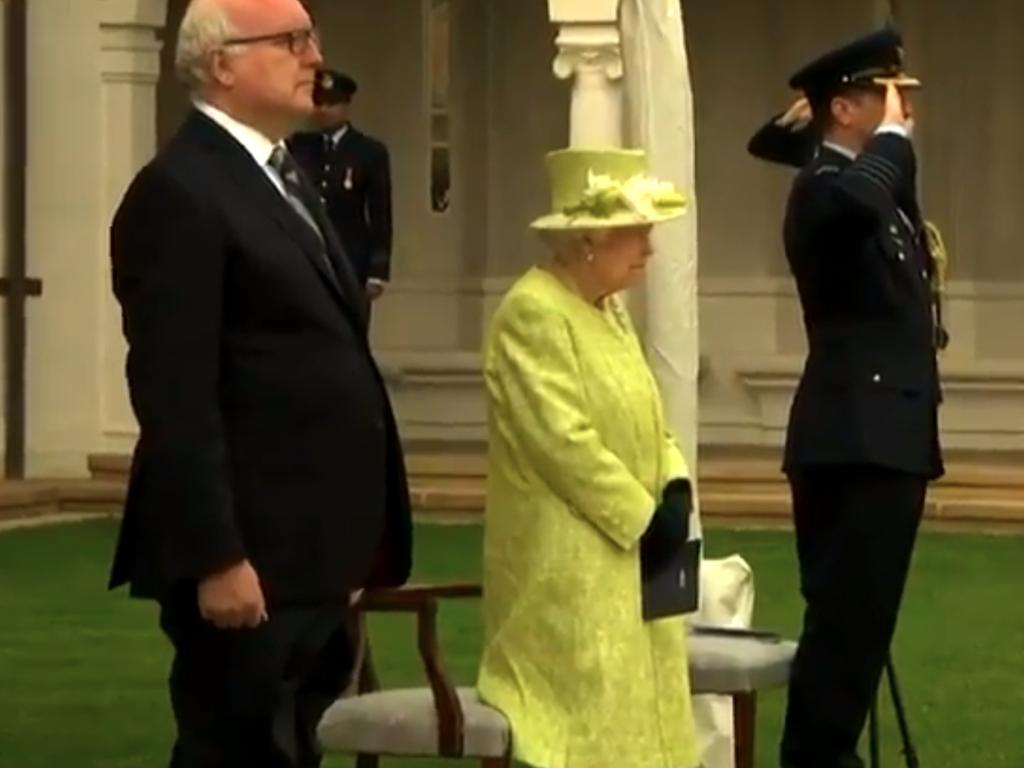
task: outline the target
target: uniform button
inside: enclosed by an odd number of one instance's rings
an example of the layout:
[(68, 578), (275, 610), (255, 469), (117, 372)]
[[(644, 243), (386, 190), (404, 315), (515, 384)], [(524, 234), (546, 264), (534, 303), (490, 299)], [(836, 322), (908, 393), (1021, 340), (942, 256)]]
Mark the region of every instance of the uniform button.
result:
[(876, 373), (872, 376), (872, 381), (875, 383), (880, 383), (882, 378), (880, 374)]
[(928, 275), (926, 270), (921, 270), (921, 275), (922, 279), (926, 280), (928, 279)]
[(897, 235), (898, 233), (898, 229), (896, 225), (895, 224), (891, 224), (889, 230), (892, 235)]
[(900, 251), (898, 254), (898, 258), (901, 262), (905, 260), (905, 256), (904, 252)]

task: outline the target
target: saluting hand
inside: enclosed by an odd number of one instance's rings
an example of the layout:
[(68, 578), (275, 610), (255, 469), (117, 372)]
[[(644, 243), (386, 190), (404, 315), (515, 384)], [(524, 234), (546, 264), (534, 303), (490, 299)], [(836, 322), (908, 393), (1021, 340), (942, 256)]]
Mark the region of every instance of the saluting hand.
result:
[(813, 115), (808, 99), (805, 97), (799, 97), (788, 109), (781, 117), (776, 120), (776, 124), (780, 127), (787, 128), (794, 133), (802, 130), (811, 122)]
[(913, 132), (914, 122), (909, 102), (897, 86), (890, 81), (886, 86), (886, 92), (883, 123), (899, 125), (905, 129), (910, 136)]

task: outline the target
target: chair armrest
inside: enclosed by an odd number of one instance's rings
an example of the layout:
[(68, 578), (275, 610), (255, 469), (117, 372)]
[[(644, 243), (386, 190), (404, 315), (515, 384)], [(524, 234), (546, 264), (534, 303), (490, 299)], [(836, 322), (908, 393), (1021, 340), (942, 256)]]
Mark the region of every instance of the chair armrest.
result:
[(461, 757), (464, 747), (464, 714), (454, 685), (445, 671), (438, 642), (437, 621), (438, 600), (445, 599), (478, 598), (482, 592), (480, 585), (473, 583), (451, 583), (432, 585), (409, 585), (397, 588), (365, 590), (352, 608), (359, 614), (359, 627), (365, 644), (359, 678), (359, 692), (380, 688), (370, 658), (365, 613), (414, 613), (417, 619), (417, 644), (431, 690), (438, 719), (438, 736), (439, 754), (443, 757)]
[(367, 612), (414, 612), (431, 600), (448, 599), (480, 598), (482, 591), (480, 584), (467, 582), (454, 582), (443, 584), (412, 584), (397, 588), (371, 589), (364, 591), (355, 605), (356, 610)]

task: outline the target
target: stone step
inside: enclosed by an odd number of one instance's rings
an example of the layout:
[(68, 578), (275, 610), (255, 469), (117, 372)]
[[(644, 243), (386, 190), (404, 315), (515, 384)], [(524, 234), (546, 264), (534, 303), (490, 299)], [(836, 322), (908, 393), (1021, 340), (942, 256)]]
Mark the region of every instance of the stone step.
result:
[[(946, 474), (937, 482), (938, 486), (960, 486), (974, 488), (989, 488), (996, 487), (1024, 489), (1024, 456), (998, 456), (979, 454), (952, 454), (946, 461)], [(698, 466), (699, 480), (703, 488), (710, 482), (785, 484), (785, 477), (781, 471), (781, 457), (777, 451), (772, 455), (753, 456), (731, 455), (711, 450), (701, 454)], [(439, 478), (486, 477), (486, 456), (458, 453), (414, 454), (406, 456), (410, 478)]]
[(53, 488), (35, 481), (7, 481), (0, 484), (0, 520), (10, 520), (34, 517), (39, 517), (56, 514), (59, 510), (59, 501)]
[[(1024, 489), (1024, 457), (1018, 454), (1002, 455), (992, 452), (949, 452), (945, 459), (946, 474), (934, 484), (938, 487), (951, 487)], [(781, 471), (782, 457), (778, 451), (772, 455), (736, 456), (711, 451), (700, 457), (698, 469), (700, 482), (704, 484), (710, 482), (785, 483), (785, 477)]]
[[(784, 484), (785, 478), (781, 471), (781, 455), (778, 449), (766, 449), (758, 447), (726, 448), (701, 448), (698, 469), (701, 486), (709, 482), (730, 482)], [(978, 488), (1006, 487), (1024, 489), (1024, 455), (1017, 452), (950, 452), (946, 460), (946, 475), (938, 481), (937, 486), (960, 486)], [(412, 452), (405, 455), (409, 478), (437, 479), (482, 478), (486, 477), (486, 456), (482, 453), (446, 451), (442, 452)], [(89, 470), (94, 478), (122, 478), (128, 473), (131, 457), (114, 454), (97, 454), (89, 457)]]
[(125, 485), (123, 479), (85, 479), (44, 479), (0, 481), (0, 520), (12, 520), (66, 514), (81, 514), (86, 513), (115, 514), (122, 509)]
[[(926, 523), (932, 527), (978, 530), (1024, 530), (1024, 469), (1008, 457), (996, 456), (987, 461), (982, 454), (950, 457), (946, 479), (930, 487), (926, 507)], [(776, 458), (758, 450), (714, 449), (702, 453), (699, 482), (702, 516), (709, 526), (787, 526), (791, 516), (789, 491)], [(407, 458), (413, 506), (419, 517), (441, 522), (475, 520), (483, 513), (486, 485), (486, 459), (481, 453), (457, 452), (410, 453)], [(99, 455), (91, 457), (89, 465), (96, 482), (106, 483), (105, 490), (94, 490), (98, 502), (109, 501), (114, 488), (123, 488), (129, 465), (128, 456)], [(87, 502), (85, 488), (78, 494), (79, 504)]]
[[(1024, 530), (1024, 496), (1002, 488), (971, 488), (934, 486), (928, 492), (925, 515), (929, 521), (987, 528)], [(702, 516), (705, 520), (736, 523), (758, 521), (768, 523), (789, 524), (791, 513), (789, 490), (785, 486), (769, 487), (762, 484), (743, 484), (733, 485), (709, 483), (702, 486), (700, 496)], [(483, 512), (486, 488), (481, 480), (458, 480), (415, 483), (412, 489), (414, 507), (424, 513), (434, 510), (450, 515), (477, 515)]]
[(87, 459), (87, 466), (91, 477), (95, 479), (105, 479), (124, 480), (129, 474), (131, 462), (131, 456), (126, 454), (90, 454)]

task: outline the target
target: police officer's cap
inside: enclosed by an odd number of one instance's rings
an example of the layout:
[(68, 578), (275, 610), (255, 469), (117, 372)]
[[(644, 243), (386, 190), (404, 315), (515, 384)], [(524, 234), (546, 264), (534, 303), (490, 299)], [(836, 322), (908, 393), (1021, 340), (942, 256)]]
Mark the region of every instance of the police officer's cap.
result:
[(821, 56), (797, 71), (788, 82), (790, 86), (805, 93), (812, 102), (830, 97), (847, 87), (880, 87), (891, 81), (900, 88), (920, 88), (920, 81), (910, 76), (903, 69), (903, 40), (895, 29), (887, 27), (848, 43)]
[(315, 84), (313, 98), (315, 104), (319, 106), (327, 106), (340, 103), (349, 103), (358, 89), (358, 85), (352, 77), (338, 71), (325, 69), (318, 72)]

